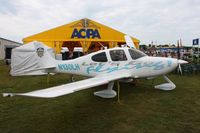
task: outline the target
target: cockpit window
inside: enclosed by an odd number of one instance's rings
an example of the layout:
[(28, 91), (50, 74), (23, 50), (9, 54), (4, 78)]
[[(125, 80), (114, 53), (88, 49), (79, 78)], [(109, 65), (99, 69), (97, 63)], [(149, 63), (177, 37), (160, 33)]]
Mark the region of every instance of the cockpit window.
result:
[(132, 49), (128, 49), (131, 57), (133, 60), (146, 56), (147, 55), (137, 50)]
[(92, 55), (92, 60), (96, 62), (107, 62), (107, 60), (106, 53), (104, 52), (100, 53), (99, 53), (93, 56)]
[(125, 54), (124, 50), (112, 50), (111, 49), (110, 54), (112, 61), (123, 61), (127, 60), (127, 58)]

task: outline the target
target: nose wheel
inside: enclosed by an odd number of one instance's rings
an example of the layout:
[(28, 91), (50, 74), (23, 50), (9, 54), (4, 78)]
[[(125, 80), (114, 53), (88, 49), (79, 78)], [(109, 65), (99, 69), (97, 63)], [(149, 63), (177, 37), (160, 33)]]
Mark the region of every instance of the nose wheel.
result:
[(156, 89), (167, 91), (172, 90), (176, 88), (176, 85), (165, 75), (163, 76), (164, 78), (168, 83), (164, 83), (159, 85), (154, 86), (155, 90)]

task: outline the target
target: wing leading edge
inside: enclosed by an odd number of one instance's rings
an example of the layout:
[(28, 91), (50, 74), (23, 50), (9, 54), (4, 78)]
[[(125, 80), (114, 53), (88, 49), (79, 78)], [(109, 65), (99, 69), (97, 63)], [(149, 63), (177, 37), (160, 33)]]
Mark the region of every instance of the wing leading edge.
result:
[(117, 80), (119, 79), (131, 77), (131, 75), (127, 73), (117, 73), (113, 74), (106, 74), (92, 78), (87, 79), (71, 83), (58, 86), (52, 87), (46, 89), (33, 91), (32, 92), (22, 93), (3, 93), (3, 95), (4, 97), (9, 96), (17, 96), (15, 95), (22, 96), (38, 97), (45, 98), (51, 98), (60, 96), (76, 92), (77, 91), (83, 90), (89, 88), (101, 85), (109, 83), (111, 81)]

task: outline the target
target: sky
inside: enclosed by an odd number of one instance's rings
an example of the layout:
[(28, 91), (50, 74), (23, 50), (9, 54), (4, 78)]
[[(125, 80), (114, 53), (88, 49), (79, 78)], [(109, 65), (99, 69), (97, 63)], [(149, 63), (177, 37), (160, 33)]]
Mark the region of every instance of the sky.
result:
[(200, 0), (101, 0), (99, 1), (91, 0), (25, 0), (0, 0), (0, 37), (19, 42), (22, 42), (22, 39), (28, 36), (72, 22), (84, 18), (88, 18), (132, 36), (137, 38), (142, 42), (139, 44), (149, 44), (153, 42), (155, 44), (176, 44), (178, 39), (182, 40), (183, 45), (192, 45), (192, 40), (196, 38), (200, 38)]

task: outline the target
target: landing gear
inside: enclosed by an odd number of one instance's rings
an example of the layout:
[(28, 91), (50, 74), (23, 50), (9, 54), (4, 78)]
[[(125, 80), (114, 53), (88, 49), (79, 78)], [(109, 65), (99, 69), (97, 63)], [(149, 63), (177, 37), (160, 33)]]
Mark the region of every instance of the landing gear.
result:
[(70, 78), (70, 82), (75, 82), (74, 74), (73, 76), (71, 73)]
[(158, 89), (166, 91), (172, 90), (176, 88), (176, 85), (165, 75), (163, 76), (164, 78), (168, 83), (164, 83), (159, 85), (154, 86), (155, 89)]
[(50, 77), (50, 73), (48, 71), (47, 76), (47, 80), (46, 78), (47, 82), (46, 80), (47, 83), (47, 87), (49, 85)]
[(117, 95), (116, 91), (113, 90), (114, 82), (115, 81), (113, 81), (109, 83), (107, 89), (95, 92), (94, 93), (95, 96), (98, 96), (102, 98), (113, 98)]

